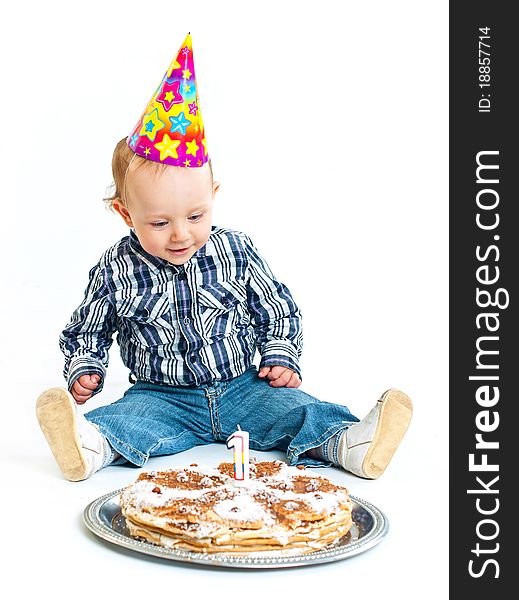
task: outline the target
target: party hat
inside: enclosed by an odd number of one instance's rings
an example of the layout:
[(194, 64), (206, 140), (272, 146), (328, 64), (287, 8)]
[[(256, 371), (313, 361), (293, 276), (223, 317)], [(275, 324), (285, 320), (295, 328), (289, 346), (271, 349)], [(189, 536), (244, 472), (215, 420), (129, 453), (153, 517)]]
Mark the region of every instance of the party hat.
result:
[(201, 167), (208, 159), (204, 127), (200, 109), (194, 65), (191, 35), (188, 34), (176, 56), (170, 65), (161, 82), (148, 103), (132, 133), (127, 138), (128, 145), (137, 155), (156, 162), (183, 167)]

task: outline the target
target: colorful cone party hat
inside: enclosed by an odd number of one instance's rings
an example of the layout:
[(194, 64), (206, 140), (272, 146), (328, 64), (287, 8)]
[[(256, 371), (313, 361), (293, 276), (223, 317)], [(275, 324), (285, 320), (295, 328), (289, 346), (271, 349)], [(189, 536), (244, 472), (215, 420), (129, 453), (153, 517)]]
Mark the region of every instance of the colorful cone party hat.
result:
[(128, 145), (137, 155), (156, 162), (183, 167), (201, 167), (208, 159), (204, 128), (198, 96), (193, 57), (191, 37), (188, 33), (176, 57), (171, 63), (160, 84), (152, 97), (133, 131), (127, 139)]

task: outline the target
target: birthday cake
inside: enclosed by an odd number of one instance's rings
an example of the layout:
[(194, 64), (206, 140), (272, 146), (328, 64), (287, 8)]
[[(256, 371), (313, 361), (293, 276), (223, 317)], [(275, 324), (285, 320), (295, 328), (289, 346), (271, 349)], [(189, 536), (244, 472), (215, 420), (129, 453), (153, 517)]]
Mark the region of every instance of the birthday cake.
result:
[(217, 468), (193, 464), (185, 468), (177, 467), (162, 471), (144, 472), (121, 492), (120, 505), (131, 536), (165, 547), (208, 553), (249, 554), (253, 552), (291, 554), (309, 553), (334, 544), (350, 530), (352, 523), (352, 504), (347, 489), (318, 474), (311, 473), (303, 466), (291, 467), (281, 461), (255, 462), (251, 459), (250, 478), (245, 484), (238, 485), (233, 476), (234, 464), (223, 462)]

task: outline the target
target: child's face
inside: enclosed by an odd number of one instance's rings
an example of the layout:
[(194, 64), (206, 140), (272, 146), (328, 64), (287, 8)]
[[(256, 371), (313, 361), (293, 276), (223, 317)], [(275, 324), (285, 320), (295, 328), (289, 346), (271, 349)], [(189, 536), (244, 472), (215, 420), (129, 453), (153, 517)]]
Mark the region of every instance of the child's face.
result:
[(188, 261), (198, 249), (206, 244), (211, 231), (213, 198), (218, 188), (218, 183), (212, 183), (208, 163), (199, 168), (166, 168), (163, 172), (143, 166), (135, 170), (130, 169), (126, 181), (127, 207), (114, 200), (114, 209), (120, 214), (127, 225), (134, 228), (140, 243), (146, 252), (178, 266)]

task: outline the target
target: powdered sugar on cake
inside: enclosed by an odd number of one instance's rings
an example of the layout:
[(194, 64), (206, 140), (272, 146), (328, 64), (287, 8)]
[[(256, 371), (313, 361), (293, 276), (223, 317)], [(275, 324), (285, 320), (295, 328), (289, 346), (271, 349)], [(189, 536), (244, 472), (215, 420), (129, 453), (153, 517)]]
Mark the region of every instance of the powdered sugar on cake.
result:
[(250, 478), (245, 484), (237, 485), (233, 477), (233, 463), (222, 463), (216, 468), (210, 466), (193, 464), (189, 466), (141, 473), (137, 481), (124, 489), (120, 497), (121, 507), (133, 536), (142, 537), (160, 545), (185, 548), (205, 552), (241, 551), (245, 552), (279, 550), (308, 552), (333, 542), (351, 528), (351, 503), (347, 489), (318, 474), (311, 473), (303, 467), (292, 467), (281, 461), (251, 463)]

